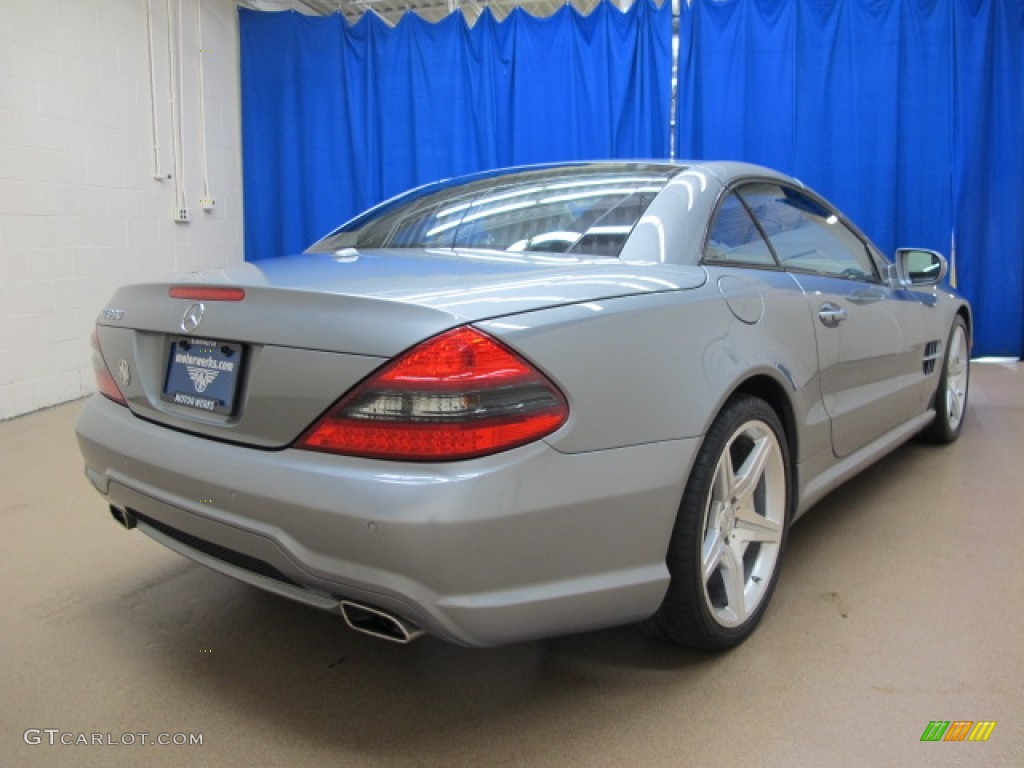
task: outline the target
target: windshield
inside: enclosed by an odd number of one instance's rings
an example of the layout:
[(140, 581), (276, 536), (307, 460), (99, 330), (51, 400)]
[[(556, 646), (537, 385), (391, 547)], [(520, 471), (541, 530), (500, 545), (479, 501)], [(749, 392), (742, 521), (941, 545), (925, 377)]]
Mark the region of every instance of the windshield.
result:
[(681, 167), (632, 163), (620, 163), (554, 167), (541, 170), (526, 170), (488, 178), (423, 187), (385, 203), (348, 223), (308, 249), (312, 252), (332, 252), (347, 248), (466, 248), (521, 252), (567, 253), (594, 256), (617, 257), (634, 226), (655, 197)]

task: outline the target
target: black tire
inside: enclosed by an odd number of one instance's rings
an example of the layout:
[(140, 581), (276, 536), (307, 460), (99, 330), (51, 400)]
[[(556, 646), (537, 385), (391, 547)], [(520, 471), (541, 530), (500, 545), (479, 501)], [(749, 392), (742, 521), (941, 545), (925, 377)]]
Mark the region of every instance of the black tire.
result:
[[(668, 550), (667, 563), (671, 576), (670, 586), (658, 611), (642, 625), (648, 633), (676, 644), (705, 649), (728, 649), (741, 643), (754, 631), (766, 608), (778, 578), (793, 505), (793, 473), (786, 436), (777, 414), (764, 400), (742, 394), (730, 400), (716, 418), (703, 441), (686, 486)], [(709, 576), (704, 578), (705, 557)]]
[(941, 444), (947, 444), (956, 440), (960, 434), (967, 408), (970, 371), (970, 338), (965, 321), (961, 316), (957, 315), (954, 321), (948, 338), (941, 372), (933, 403), (936, 415), (933, 421), (922, 431), (921, 436), (925, 441)]

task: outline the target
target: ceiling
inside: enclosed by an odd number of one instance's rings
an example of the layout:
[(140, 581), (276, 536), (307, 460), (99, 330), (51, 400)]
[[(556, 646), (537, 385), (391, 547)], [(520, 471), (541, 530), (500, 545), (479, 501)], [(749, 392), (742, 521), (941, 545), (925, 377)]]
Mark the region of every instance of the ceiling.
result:
[[(364, 13), (373, 12), (393, 26), (406, 11), (413, 11), (429, 21), (437, 21), (451, 13), (461, 10), (470, 25), (474, 24), (486, 7), (498, 18), (502, 19), (518, 6), (537, 17), (549, 16), (564, 5), (571, 4), (585, 14), (593, 10), (602, 0), (557, 0), (236, 0), (237, 4), (252, 9), (268, 11), (293, 10), (309, 15), (328, 15), (339, 12), (351, 23), (355, 23)], [(624, 9), (631, 5), (632, 0), (610, 0), (618, 7)]]

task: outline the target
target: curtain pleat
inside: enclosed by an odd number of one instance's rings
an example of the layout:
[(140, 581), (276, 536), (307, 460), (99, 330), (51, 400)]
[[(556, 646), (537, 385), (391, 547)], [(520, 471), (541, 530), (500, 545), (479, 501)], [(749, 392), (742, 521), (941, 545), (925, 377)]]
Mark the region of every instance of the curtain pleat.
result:
[(671, 4), (640, 0), (625, 13), (604, 2), (586, 17), (567, 5), (544, 20), (518, 10), (500, 22), (487, 10), (471, 29), (459, 13), (434, 24), (407, 13), (393, 29), (370, 13), (349, 27), (341, 16), (307, 17), (295, 12), (266, 13), (240, 9), (243, 156), (246, 260), (255, 260), (297, 252), (357, 212), (415, 185), (497, 166), (567, 160), (669, 156)]
[[(794, 174), (836, 202), (888, 253), (900, 246), (931, 247), (954, 256), (954, 281), (975, 307), (975, 354), (1024, 356), (1024, 5), (1018, 0), (694, 0), (680, 3), (676, 154), (683, 159), (735, 159), (760, 163)], [(428, 181), (493, 167), (551, 161), (609, 158), (663, 158), (668, 155), (672, 20), (670, 3), (639, 0), (625, 14), (606, 2), (585, 17), (567, 5), (545, 20), (517, 10), (500, 22), (488, 11), (470, 29), (458, 13), (433, 24), (409, 13), (392, 29), (371, 13), (349, 27), (341, 16), (319, 17), (240, 10), (246, 259), (255, 260), (299, 251), (346, 218), (402, 190)]]
[(695, 0), (681, 4), (680, 32), (681, 44), (676, 130), (677, 153), (680, 158), (745, 160), (772, 166), (796, 176), (833, 200), (888, 254), (901, 246), (929, 247), (955, 256), (953, 280), (973, 304), (976, 322), (975, 354), (1024, 357), (1024, 6), (1016, 0)]

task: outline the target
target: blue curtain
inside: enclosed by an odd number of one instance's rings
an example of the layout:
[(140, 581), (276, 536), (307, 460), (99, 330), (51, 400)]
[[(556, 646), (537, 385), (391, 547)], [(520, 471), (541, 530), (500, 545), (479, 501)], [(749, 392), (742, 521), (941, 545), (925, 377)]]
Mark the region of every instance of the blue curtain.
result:
[(953, 174), (954, 184), (957, 285), (971, 299), (977, 319), (977, 353), (1024, 357), (1024, 4), (1017, 0), (955, 0), (954, 6), (956, 112)]
[(1024, 355), (1024, 57), (1024, 5), (1018, 0), (697, 0), (681, 5), (679, 90), (676, 139), (679, 157), (741, 159), (776, 167), (800, 178), (836, 202), (889, 254), (899, 245), (925, 246), (955, 255), (955, 278), (976, 312), (976, 354)]
[[(1024, 4), (1017, 0), (696, 0), (680, 3), (680, 67), (675, 139), (678, 157), (746, 159), (796, 174), (835, 201), (888, 253), (901, 244), (936, 248), (954, 256), (954, 279), (976, 309), (976, 354), (1024, 356)], [(246, 258), (252, 260), (298, 251), (354, 213), (415, 184), (485, 168), (552, 160), (668, 156), (671, 4), (640, 0), (625, 14), (605, 2), (586, 17), (567, 6), (546, 20), (516, 11), (500, 23), (486, 11), (471, 30), (458, 13), (433, 25), (409, 13), (392, 29), (370, 13), (350, 28), (343, 18), (240, 10)]]
[(471, 29), (459, 13), (433, 24), (409, 13), (392, 29), (371, 13), (350, 27), (341, 16), (309, 17), (293, 12), (265, 13), (240, 9), (242, 113), (246, 259), (253, 260), (297, 252), (353, 214), (412, 186), (446, 177), (499, 166), (561, 160), (668, 156), (670, 137), (671, 6), (640, 0), (626, 14), (605, 2), (585, 17), (566, 5), (550, 18), (537, 19), (518, 9), (500, 22), (487, 10)]

